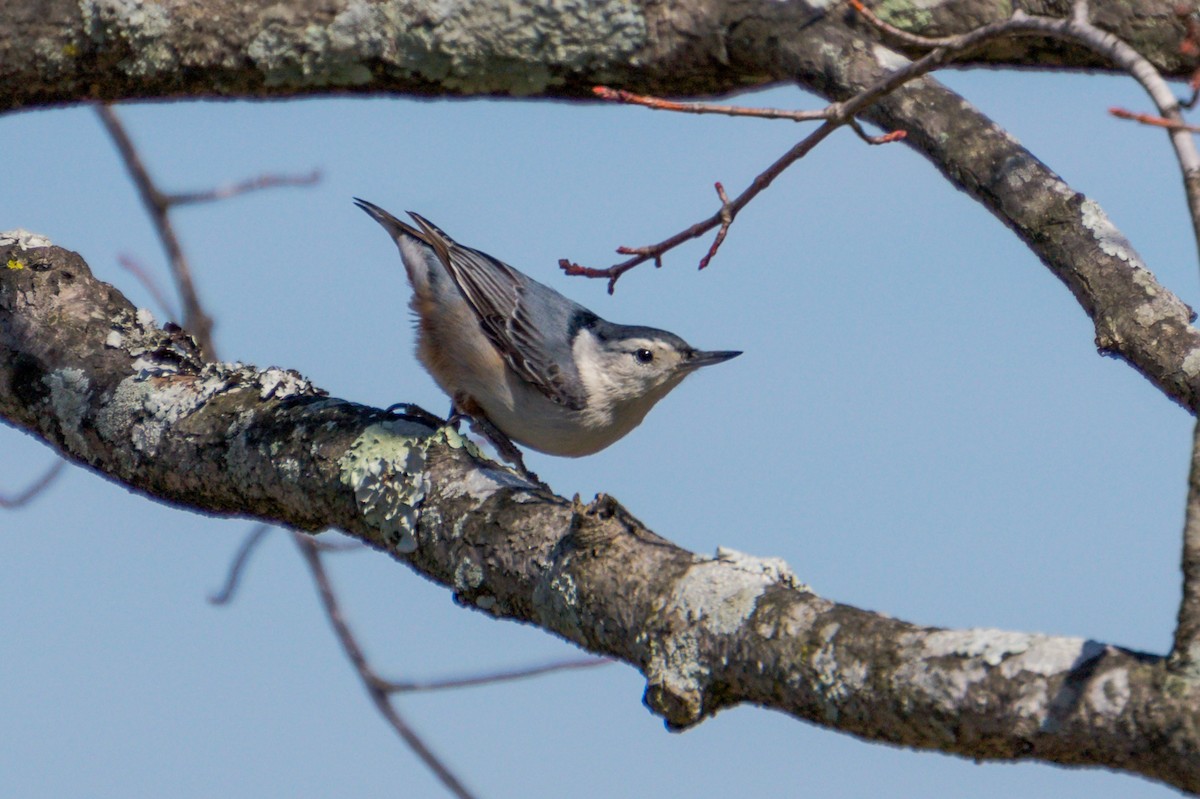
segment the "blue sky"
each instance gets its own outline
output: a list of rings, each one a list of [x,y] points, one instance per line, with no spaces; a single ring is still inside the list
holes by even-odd
[[[707,240],[627,275],[610,298],[602,282],[561,276],[558,258],[607,266],[617,245],[652,243],[713,212],[715,180],[735,193],[809,128],[781,122],[672,115],[627,107],[556,103],[379,99],[143,104],[120,112],[164,190],[202,189],[264,172],[324,171],[317,188],[266,192],[175,213],[224,358],[297,369],[336,396],[381,406],[405,399],[442,412],[448,403],[413,359],[407,288],[393,243],[350,200],[359,195],[395,212],[417,210],[460,240],[508,261],[614,321],[669,328],[700,348],[745,350],[744,356],[690,378],[621,443],[581,461],[529,454],[529,464],[560,494],[611,492],[659,534],[705,554],[720,546],[783,559],[821,595],[928,625],[993,627],[1080,636],[1161,654],[1169,647],[1179,590],[1178,555],[1192,419],[1123,363],[1096,355],[1091,324],[1072,297],[1008,231],[904,146],[869,147],[842,131],[794,167],[740,216],[710,269],[695,271]],[[0,797],[444,795],[374,712],[329,631],[303,564],[285,535],[275,534],[255,556],[235,604],[219,610],[207,604],[249,522],[210,519],[152,502],[76,467],[30,510],[0,515],[0,664]],[[473,789],[484,797],[819,794],[827,797],[963,795],[1168,796],[1175,792],[1134,777],[1035,765],[988,765],[865,743],[756,708],[730,709],[685,735],[668,734],[640,702],[643,682],[632,669],[616,666],[519,683],[404,698],[400,709]],[[1130,80],[965,71],[941,74],[1079,190],[1098,200],[1164,284],[1196,305],[1197,261],[1173,158],[1162,133],[1106,117],[1107,106],[1146,107]],[[0,121],[7,190],[0,194],[0,229],[26,227],[84,255],[99,276],[165,318],[116,257],[128,254],[163,276],[161,248],[108,139],[88,108],[12,114]],[[572,648],[547,634],[454,607],[449,594],[379,554],[336,555],[329,564],[351,621],[380,672],[400,679],[462,674],[570,656]],[[15,491],[52,461],[47,448],[10,428],[0,428],[0,491]],[[817,108],[817,99],[785,87],[741,98],[745,103]]]

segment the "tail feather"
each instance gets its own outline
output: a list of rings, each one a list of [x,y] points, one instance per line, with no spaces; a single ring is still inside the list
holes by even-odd
[[[383,227],[394,239],[398,239],[402,234],[410,236],[426,244],[431,244],[428,236],[420,230],[397,218],[385,210],[374,204],[360,198],[354,198],[354,203]]]

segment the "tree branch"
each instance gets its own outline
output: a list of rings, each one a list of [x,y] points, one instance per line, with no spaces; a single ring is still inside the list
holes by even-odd
[[[960,36],[933,38],[912,35],[884,22],[859,0],[850,0],[851,5],[873,25],[886,34],[911,46],[962,52],[985,40],[1008,36],[1047,36],[1081,45],[1110,62],[1135,79],[1148,94],[1166,124],[1161,126],[1167,130],[1182,173],[1197,248],[1200,252],[1200,153],[1181,114],[1180,103],[1162,75],[1151,62],[1118,37],[1091,24],[1088,0],[1074,0],[1071,16],[1066,18],[1030,16],[1018,9],[1007,22],[993,24]],[[1114,115],[1124,115],[1114,110]]]
[[[977,629],[956,631],[922,627],[816,597],[783,564],[722,550],[712,559],[686,552],[648,530],[614,500],[603,496],[587,505],[555,496],[497,465],[481,461],[470,445],[446,428],[436,431],[367,407],[327,397],[296,373],[206,362],[188,336],[155,327],[111,287],[94,280],[79,256],[25,237],[25,250],[8,235],[0,253],[0,287],[0,416],[113,479],[158,499],[207,513],[246,516],[314,531],[336,526],[455,591],[459,602],[494,616],[530,622],[602,655],[630,663],[647,677],[646,704],[673,728],[686,728],[738,702],[757,704],[866,738],[987,760],[1029,759],[1117,768],[1200,793],[1199,684],[1183,677],[1164,692],[1165,660],[1077,639]]]
[[[344,651],[360,677],[367,692],[380,713],[396,732],[451,793],[461,799],[473,799],[473,795],[465,787],[459,779],[407,722],[395,707],[389,695],[388,684],[376,675],[343,616],[315,542],[310,536],[294,532],[292,536],[313,576],[325,612]]]
[[[80,101],[193,97],[290,97],[323,94],[501,95],[584,98],[597,83],[655,95],[721,95],[790,78],[781,65],[800,47],[820,48],[823,40],[840,37],[849,24],[837,8],[756,0],[702,3],[603,2],[549,6],[533,2],[473,6],[470,15],[427,0],[393,6],[337,0],[296,0],[283,14],[276,5],[224,3],[219,14],[211,13],[211,2],[188,0],[149,6],[108,2],[48,3],[38,0],[7,0],[0,11],[0,111]],[[1187,31],[1171,0],[1143,0],[1137,3],[1105,3],[1099,23],[1146,56],[1166,75],[1186,78],[1195,68],[1194,58],[1179,51]],[[974,0],[923,2],[919,14],[893,7],[889,20],[913,33],[955,35],[1003,19],[1011,5]],[[972,54],[970,64],[1107,69],[1111,66],[1081,48],[1055,42],[994,43]],[[1027,13],[1054,16],[1062,7],[1056,0],[1032,0],[1021,5]]]
[[[1169,665],[1172,670],[1185,674],[1192,678],[1200,678],[1200,421],[1194,428],[1192,458],[1189,476],[1182,553],[1183,592]]]

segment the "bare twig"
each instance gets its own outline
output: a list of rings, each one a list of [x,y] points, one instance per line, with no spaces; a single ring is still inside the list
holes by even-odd
[[[168,194],[160,190],[152,179],[126,129],[113,108],[105,104],[97,104],[94,108],[114,142],[147,210],[166,253],[170,270],[183,306],[182,325],[194,336],[206,355],[215,358],[215,347],[212,335],[213,321],[205,311],[199,298],[188,262],[170,219],[170,210],[176,206],[220,200],[253,191],[277,187],[310,185],[320,180],[320,172],[315,170],[306,175],[292,176],[269,174],[206,191]],[[156,300],[166,308],[171,307],[155,292]],[[134,271],[145,286],[149,281]]]
[[[1170,124],[1160,126],[1166,128],[1182,172],[1196,243],[1200,250],[1200,154],[1181,115],[1180,103],[1159,71],[1132,47],[1114,35],[1097,27],[1090,22],[1087,0],[1075,0],[1070,18],[1054,18],[1028,15],[1017,9],[1009,20],[990,24],[960,36],[936,38],[921,37],[900,30],[879,19],[858,0],[849,0],[850,4],[874,26],[882,32],[912,46],[964,51],[995,37],[1008,35],[1045,36],[1077,43],[1110,60],[1137,80],[1153,101],[1161,117]]]
[[[133,257],[121,253],[118,257],[118,264],[127,271],[131,273],[147,291],[158,305],[160,310],[167,319],[176,320],[180,318],[178,313],[167,298],[159,285],[145,269]]]
[[[1192,458],[1189,476],[1182,552],[1183,596],[1180,605],[1172,652],[1168,660],[1168,668],[1194,677],[1200,676],[1200,421],[1194,427]]]
[[[150,216],[166,252],[171,271],[182,301],[183,311],[182,325],[195,337],[203,352],[211,358],[215,353],[212,335],[213,321],[205,312],[197,294],[189,266],[169,217],[170,197],[157,189],[124,126],[114,110],[106,104],[96,104],[94,108],[114,142],[137,188],[144,207]]]
[[[694,102],[678,102],[652,96],[640,95],[623,90],[602,86],[597,86],[591,91],[602,99],[629,104],[639,105],[653,109],[696,114],[713,114],[770,119],[782,119],[794,121],[819,121],[828,118],[826,110],[806,110],[802,111],[768,108],[757,108]]]
[[[243,194],[271,188],[303,186],[315,184],[321,180],[321,170],[314,170],[308,174],[295,176],[267,174],[236,183],[226,185],[207,191],[168,194],[165,198],[169,206],[177,206],[215,201],[231,198]]]
[[[293,531],[292,536],[309,567],[317,587],[324,610],[344,651],[359,675],[368,694],[379,711],[403,740],[437,777],[450,792],[462,799],[471,799],[472,795],[401,716],[390,700],[386,682],[375,673],[343,616],[318,550],[312,537]]]
[[[606,665],[614,661],[607,658],[590,657],[564,660],[540,665],[524,667],[472,676],[421,681],[397,681],[384,683],[385,690],[394,693],[422,692],[473,687],[530,678],[559,671],[591,668]]]
[[[208,601],[215,605],[223,605],[230,602],[239,586],[241,577],[252,553],[264,539],[271,528],[269,524],[261,523],[254,526],[251,531],[244,539],[229,567],[225,583],[219,591],[209,596]]]
[[[0,494],[0,509],[15,510],[29,503],[48,487],[61,473],[67,462],[60,459],[53,464],[38,478],[26,488],[16,494],[11,496]]]
[[[1117,118],[1131,120],[1147,125],[1165,128],[1171,130],[1177,130],[1200,134],[1200,126],[1174,121],[1160,116],[1131,111],[1117,107],[1113,107],[1108,109],[1111,115]]]
[[[889,74],[845,102],[831,104],[815,114],[813,118],[826,120],[821,126],[799,142],[756,177],[744,191],[730,202],[723,201],[719,210],[708,218],[656,244],[639,247],[620,247],[617,251],[622,254],[634,254],[633,258],[607,268],[586,267],[564,258],[559,260],[559,266],[566,274],[608,280],[608,293],[613,293],[617,280],[631,269],[649,260],[660,266],[662,257],[666,252],[719,226],[724,231],[739,212],[792,164],[806,155],[840,126],[856,124],[854,117],[882,97],[943,64],[952,56],[978,45],[980,41],[1001,34],[989,27],[956,37],[917,60]],[[858,134],[871,144],[883,144],[901,139],[906,134],[902,131],[893,131],[877,137],[869,137],[859,128],[855,128]],[[701,265],[707,265],[716,247],[711,247]]]

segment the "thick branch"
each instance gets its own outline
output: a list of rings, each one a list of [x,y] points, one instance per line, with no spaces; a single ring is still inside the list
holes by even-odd
[[[1012,229],[1074,295],[1095,325],[1095,341],[1101,352],[1123,358],[1175,401],[1195,412],[1200,408],[1200,332],[1190,324],[1195,314],[1180,299],[1160,285],[1133,248],[1095,201],[1076,191],[999,126],[933,78],[928,76],[903,86],[865,110],[862,115],[887,130],[906,130],[905,142],[926,156],[951,184],[965,191]],[[837,44],[846,59],[836,64],[802,49],[795,50],[792,66],[800,81],[835,97],[851,97],[908,61],[872,40],[845,39]]]
[[[819,598],[797,582],[784,564],[723,551],[714,560],[694,555],[651,533],[612,499],[601,497],[588,506],[562,499],[478,458],[458,436],[390,417],[384,412],[326,397],[295,373],[203,362],[194,343],[177,330],[160,330],[110,286],[96,282],[78,255],[26,239],[0,248],[0,273],[0,417],[50,442],[67,456],[152,497],[202,512],[256,517],[312,531],[337,526],[455,591],[460,602],[498,617],[534,623],[597,653],[632,664],[647,677],[645,702],[674,728],[688,727],[727,706],[749,701],[862,737],[982,759],[1032,759],[1124,769],[1200,793],[1200,685],[1185,677],[1169,677],[1162,660],[1076,639],[983,630],[952,631],[921,627]]]
[[[594,84],[606,84],[661,95],[714,95],[789,79],[781,54],[803,45],[815,58],[833,51],[826,40],[843,34],[847,24],[838,7],[759,1],[681,0],[670,3],[616,0],[580,4],[474,3],[467,14],[454,4],[299,0],[285,4],[244,3],[231,0],[180,0],[170,3],[123,3],[110,0],[5,0],[0,9],[0,111],[78,101],[223,96],[293,96],[320,93],[385,93],[586,97]],[[1167,75],[1186,76],[1195,65],[1179,52],[1185,26],[1174,14],[1174,0],[1105,3],[1097,22],[1140,51]],[[959,33],[1005,18],[1012,4],[970,0],[895,5],[886,20],[912,32],[935,36]],[[996,42],[972,55],[975,61],[989,64],[1104,69],[1111,66],[1082,49],[1054,41]],[[1062,3],[1044,0],[1021,4],[1027,13],[1063,16]]]

